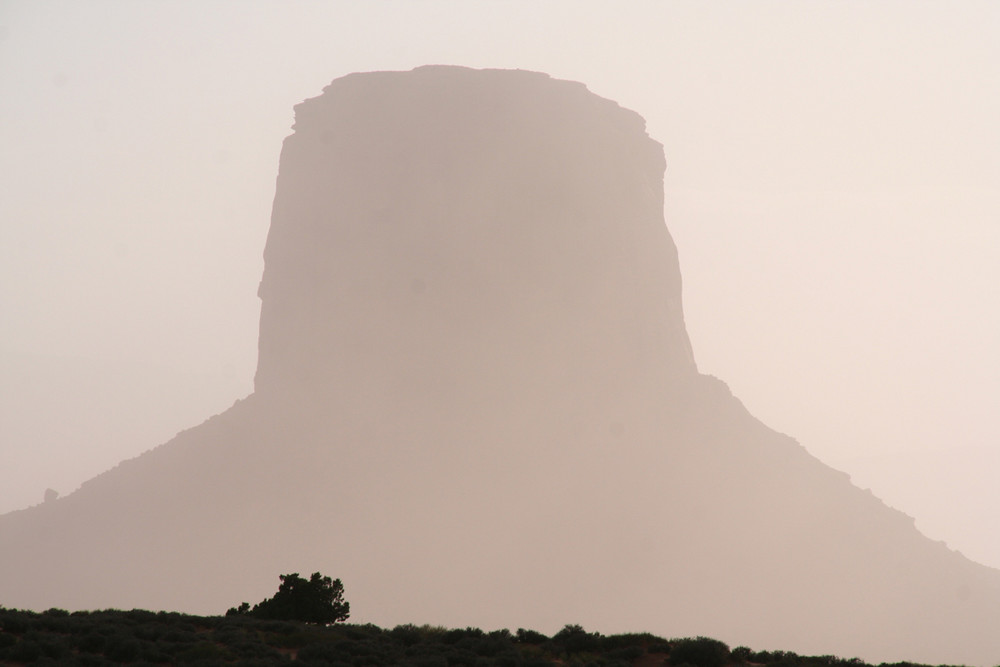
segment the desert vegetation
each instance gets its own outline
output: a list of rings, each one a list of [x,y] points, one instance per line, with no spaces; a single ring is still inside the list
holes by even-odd
[[[388,630],[374,625],[328,624],[257,618],[248,614],[203,617],[170,612],[108,610],[77,612],[51,609],[42,613],[0,608],[0,665],[170,665],[177,664],[262,666],[283,664],[439,667],[529,667],[545,665],[627,667],[715,667],[743,665],[778,667],[862,667],[863,661],[829,656],[810,657],[782,651],[754,651],[745,647],[731,649],[721,641],[704,637],[667,639],[647,633],[604,635],[570,624],[551,636],[525,629],[487,631],[476,628],[454,629],[434,626],[400,625]]]
[[[296,573],[281,575],[277,594],[251,607],[245,602],[228,610],[225,616],[195,616],[172,612],[108,610],[81,613],[52,608],[42,613],[0,608],[0,665],[172,665],[176,664],[261,666],[290,663],[321,666],[488,667],[594,666],[601,667],[721,667],[746,665],[756,667],[864,667],[862,660],[828,656],[810,657],[782,651],[754,651],[744,646],[731,649],[722,641],[706,637],[666,639],[647,633],[608,635],[586,631],[581,625],[568,625],[552,636],[526,629],[485,631],[477,628],[453,629],[438,626],[406,624],[387,629],[370,624],[346,625],[350,610],[341,581],[315,572],[307,581]],[[894,667],[909,667],[909,663],[899,663]]]

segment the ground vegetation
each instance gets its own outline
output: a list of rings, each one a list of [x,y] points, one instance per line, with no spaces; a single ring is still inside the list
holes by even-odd
[[[646,633],[605,635],[570,624],[552,636],[526,629],[489,631],[476,628],[449,628],[425,625],[401,625],[391,628],[348,623],[320,624],[310,622],[257,618],[244,613],[221,616],[195,616],[172,612],[110,610],[70,612],[54,608],[41,613],[0,608],[0,665],[76,665],[98,667],[108,665],[234,665],[260,667],[293,663],[306,666],[496,667],[537,667],[558,665],[572,667],[711,667],[748,665],[754,667],[866,667],[864,661],[827,656],[802,656],[786,651],[755,651],[743,646],[731,650],[722,641],[706,638],[667,639]],[[880,667],[916,667],[905,662]]]

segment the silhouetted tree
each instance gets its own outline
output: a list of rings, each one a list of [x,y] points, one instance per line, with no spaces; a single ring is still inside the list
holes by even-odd
[[[247,615],[250,610],[250,606],[248,602],[243,602],[237,607],[230,608],[226,613],[226,616]]]
[[[294,620],[320,624],[328,624],[346,621],[349,617],[349,603],[343,600],[343,585],[339,578],[335,580],[316,571],[307,581],[296,573],[278,576],[281,582],[277,593],[272,597],[257,604],[250,610],[248,603],[244,602],[237,608],[232,608],[227,611],[227,616],[242,615],[265,619]]]

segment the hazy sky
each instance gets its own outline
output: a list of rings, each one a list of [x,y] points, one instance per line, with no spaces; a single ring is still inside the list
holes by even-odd
[[[537,70],[575,81],[640,113],[667,154],[666,217],[680,254],[687,324],[700,370],[723,378],[756,416],[916,520],[918,528],[983,563],[1000,564],[1000,292],[1000,2],[790,2],[295,2],[202,2],[1,0],[0,10],[0,512],[40,502],[46,487],[70,493],[80,482],[221,411],[252,390],[259,302],[256,296],[281,142],[290,132],[293,106],[343,74],[437,63]]]

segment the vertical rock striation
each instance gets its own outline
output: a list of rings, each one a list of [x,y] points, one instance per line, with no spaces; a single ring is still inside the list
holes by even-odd
[[[13,607],[148,608],[213,613],[268,593],[275,574],[320,570],[342,579],[358,621],[532,628],[551,633],[570,622],[603,632],[650,631],[669,636],[711,635],[736,645],[879,660],[995,664],[1000,654],[1000,575],[924,538],[906,518],[752,417],[719,380],[698,374],[683,321],[679,261],[662,217],[664,157],[639,116],[572,83],[529,72],[426,67],[344,77],[296,108],[295,130],[283,147],[261,288],[262,308],[256,392],[221,415],[41,506],[0,517],[0,604]]]

